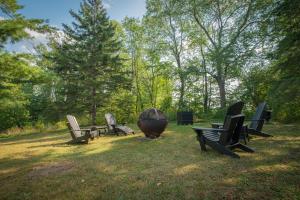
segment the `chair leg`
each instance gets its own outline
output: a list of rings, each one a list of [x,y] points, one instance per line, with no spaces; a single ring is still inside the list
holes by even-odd
[[[211,146],[214,149],[220,153],[230,156],[233,158],[240,158],[240,156],[232,151],[226,147],[217,143],[218,142],[209,141],[208,139],[208,143],[210,147]]]
[[[246,137],[248,141],[249,143],[250,141],[250,137],[248,133],[245,133]]]
[[[260,136],[265,137],[274,137],[272,135],[259,131],[258,131],[251,129],[250,129],[248,133],[248,134]]]
[[[241,133],[240,137],[242,138],[239,138],[243,140],[245,145],[247,144],[247,133],[243,132],[245,133]]]
[[[205,143],[205,138],[202,136],[197,136],[198,142],[199,140],[200,146],[202,151],[206,151],[207,150],[205,145],[206,141]]]
[[[260,131],[261,136],[266,137],[273,137],[273,136],[267,133],[261,132]]]
[[[240,143],[235,144],[228,147],[231,149],[233,149],[238,148],[244,151],[252,153],[255,152],[253,149],[247,146]]]

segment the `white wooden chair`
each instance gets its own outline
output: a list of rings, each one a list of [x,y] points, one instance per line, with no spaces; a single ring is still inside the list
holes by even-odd
[[[117,124],[117,122],[115,118],[111,113],[107,113],[106,115],[105,113],[105,118],[107,123],[108,129],[109,132],[119,135],[119,133],[122,133],[126,135],[130,133],[134,134],[134,131],[130,128],[126,126],[125,127],[125,123]]]

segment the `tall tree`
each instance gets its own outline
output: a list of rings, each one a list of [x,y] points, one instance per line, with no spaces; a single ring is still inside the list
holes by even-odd
[[[300,25],[300,1],[286,0],[278,2],[275,7],[271,12],[274,17],[274,23],[270,23],[275,43],[279,40],[275,50],[272,54],[273,62],[273,72],[275,80],[271,91],[270,92],[270,97],[273,103],[275,113],[279,119],[289,122],[295,121],[300,119],[300,65],[299,67],[300,59]]]
[[[185,104],[186,80],[186,75],[185,71],[186,63],[186,57],[187,51],[185,44],[187,37],[185,29],[186,29],[187,21],[185,16],[180,12],[182,7],[184,3],[179,1],[171,0],[147,0],[147,17],[150,18],[151,17],[157,23],[153,23],[154,26],[149,26],[148,29],[156,29],[160,31],[162,38],[161,43],[164,43],[165,51],[163,55],[160,55],[165,59],[169,56],[170,61],[174,62],[176,67],[173,71],[178,83],[179,87],[179,96],[178,109],[180,110],[184,109]]]
[[[115,33],[115,26],[109,19],[101,0],[84,0],[81,4],[80,9],[77,13],[71,10],[70,13],[75,20],[71,26],[63,24],[63,31],[65,35],[62,44],[57,44],[58,51],[54,58],[56,62],[55,70],[63,79],[65,86],[65,99],[66,103],[72,101],[83,106],[83,109],[88,109],[91,115],[92,120],[92,124],[96,124],[96,118],[97,108],[105,105],[106,101],[110,98],[113,92],[120,87],[124,87],[128,86],[126,79],[126,73],[123,67],[123,60],[120,55],[122,44],[120,40]],[[73,98],[77,98],[81,101],[79,102]]]
[[[132,79],[134,83],[132,88],[133,92],[135,95],[135,112],[138,113],[143,110],[144,110],[144,103],[141,86],[142,82],[140,76],[143,65],[143,61],[142,57],[143,53],[143,47],[145,42],[144,37],[144,31],[143,27],[138,19],[132,18],[128,18],[126,17],[123,22],[123,24],[126,34],[126,46],[130,57],[132,74]]]
[[[153,26],[153,19],[145,17],[142,21],[132,18],[125,18],[123,24],[127,36],[126,39],[126,46],[129,52],[129,53],[133,75],[133,83],[132,91],[136,99],[136,113],[138,113],[146,107],[155,107],[159,106],[160,102],[167,98],[166,96],[171,96],[170,92],[171,90],[169,82],[170,63],[163,61],[161,56],[163,51],[159,43],[161,40],[160,32],[155,29],[148,28]]]
[[[28,29],[37,31],[41,32],[45,32],[49,30],[48,26],[44,24],[44,20],[40,19],[28,19],[26,18],[22,15],[17,12],[19,10],[23,8],[23,6],[19,5],[16,0],[0,0],[0,47],[3,48],[5,43],[9,40],[11,42],[16,42],[22,39],[30,37],[30,35],[28,31]]]
[[[40,69],[33,65],[34,61],[30,55],[12,53],[5,51],[5,45],[10,42],[16,42],[30,37],[28,30],[33,30],[43,32],[49,30],[47,25],[43,24],[44,20],[38,19],[28,19],[17,12],[23,7],[18,4],[16,0],[0,0],[0,73],[0,118],[0,130],[4,130],[13,126],[21,127],[28,120],[29,114],[27,107],[29,100],[23,90],[24,85],[29,83],[36,84],[42,73]]]
[[[186,13],[191,16],[196,25],[199,27],[199,31],[203,32],[208,42],[204,50],[207,58],[206,63],[207,65],[210,60],[210,69],[206,71],[217,81],[219,89],[220,103],[221,107],[226,107],[226,82],[228,78],[236,76],[236,72],[240,69],[240,67],[245,65],[245,61],[261,41],[252,36],[257,29],[257,24],[261,22],[259,11],[262,11],[261,7],[263,7],[261,1],[250,0],[244,1],[227,0],[223,1],[219,0],[215,1],[207,0],[189,0],[186,7]]]

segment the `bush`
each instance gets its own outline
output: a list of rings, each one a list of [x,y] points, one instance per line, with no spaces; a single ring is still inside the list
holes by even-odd
[[[29,113],[25,106],[21,104],[13,102],[14,103],[8,103],[0,106],[0,131],[3,131],[16,126],[16,127],[21,128],[28,122],[29,118]]]

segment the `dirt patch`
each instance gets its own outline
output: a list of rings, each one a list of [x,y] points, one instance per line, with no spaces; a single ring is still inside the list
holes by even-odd
[[[49,163],[34,167],[29,173],[28,176],[30,179],[34,178],[43,177],[51,175],[56,175],[65,173],[71,171],[74,167],[74,165],[70,162],[60,162],[58,163]]]

